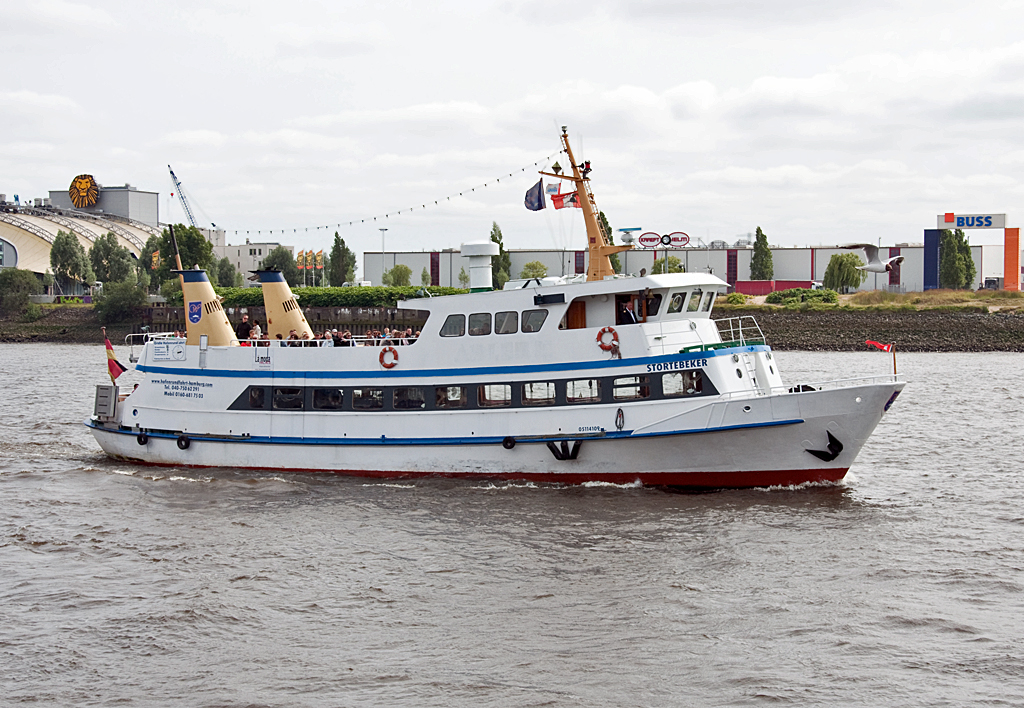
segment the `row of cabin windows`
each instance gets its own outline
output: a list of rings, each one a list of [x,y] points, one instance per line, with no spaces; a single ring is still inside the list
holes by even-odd
[[[488,313],[473,313],[468,316],[468,332],[470,336],[481,336],[493,333],[498,334],[510,334],[519,332],[519,313],[515,311],[504,311],[493,314],[493,330],[492,326],[492,315]],[[440,330],[440,337],[456,337],[465,335],[467,331],[467,317],[463,314],[453,314],[448,316]],[[548,314],[547,310],[526,310],[522,314],[522,324],[521,331],[525,333],[532,333],[540,331]]]
[[[667,310],[667,314],[675,314],[683,312],[710,312],[717,293],[713,291],[704,292],[700,289],[696,289],[692,291],[682,291],[672,292],[669,297],[669,302]]]
[[[335,411],[344,410],[367,411],[388,409],[398,411],[431,409],[446,410],[469,408],[536,407],[596,403],[624,402],[656,398],[669,398],[702,395],[706,387],[702,371],[696,370],[661,374],[657,376],[641,375],[557,381],[460,385],[432,387],[413,386],[336,388],[272,387],[272,399],[267,401],[267,387],[249,387],[247,399],[248,409],[294,410]]]

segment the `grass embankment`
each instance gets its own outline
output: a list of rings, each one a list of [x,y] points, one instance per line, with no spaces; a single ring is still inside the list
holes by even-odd
[[[92,304],[45,304],[40,306],[43,316],[34,322],[23,322],[13,319],[0,320],[0,342],[57,342],[80,343],[102,343],[102,334]],[[108,336],[114,344],[122,344],[126,335],[132,331],[132,324],[108,325],[107,330]]]

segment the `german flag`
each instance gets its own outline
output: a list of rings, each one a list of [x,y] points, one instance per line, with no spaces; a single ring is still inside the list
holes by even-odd
[[[126,371],[127,369],[116,360],[115,354],[112,346],[105,334],[105,327],[103,331],[105,339],[105,344],[108,363],[108,371],[112,381],[112,383],[116,383],[116,378]]]

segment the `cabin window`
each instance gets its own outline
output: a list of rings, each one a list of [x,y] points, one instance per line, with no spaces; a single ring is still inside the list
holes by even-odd
[[[478,401],[481,407],[502,407],[511,405],[511,384],[486,384],[479,387]]]
[[[425,397],[422,389],[417,387],[398,387],[393,390],[393,405],[395,410],[416,410],[425,408]]]
[[[465,316],[461,314],[453,314],[448,316],[440,331],[440,336],[445,337],[456,337],[465,335]]]
[[[249,388],[249,407],[253,409],[263,409],[265,406],[265,389],[261,387]]]
[[[315,388],[313,391],[313,410],[341,410],[343,402],[343,390],[338,388]]]
[[[363,388],[359,389],[353,389],[351,393],[352,397],[352,408],[358,410],[370,410],[383,408],[383,389],[375,388]]]
[[[275,388],[274,393],[273,408],[279,410],[302,410],[304,406],[304,397],[302,388]]]
[[[697,395],[702,392],[702,372],[696,370],[676,373],[667,373],[662,375],[662,386],[663,396],[670,397]]]
[[[650,396],[649,376],[632,376],[613,379],[613,396],[614,400],[627,400],[644,399]]]
[[[535,406],[554,405],[556,402],[556,397],[555,384],[551,382],[536,382],[523,384],[522,399],[523,406]]]
[[[468,403],[467,387],[463,386],[449,386],[445,387],[436,387],[435,391],[436,393],[435,400],[437,409],[453,409],[466,407]]]
[[[671,294],[668,305],[667,314],[674,314],[682,312],[686,297],[686,291],[679,291]]]
[[[600,400],[600,381],[596,379],[586,379],[584,380],[572,380],[567,382],[566,399],[570,403],[596,402]]]
[[[491,332],[491,317],[490,313],[474,313],[469,316],[469,336],[476,336],[489,335]]]
[[[662,295],[659,293],[647,298],[646,303],[646,317],[653,317],[657,315],[662,301]]]
[[[518,330],[518,313],[515,311],[506,311],[504,312],[496,312],[494,320],[494,328],[496,334],[516,333]]]
[[[687,312],[697,312],[700,304],[702,292],[699,288],[691,293],[687,308]]]
[[[522,332],[527,333],[539,332],[545,321],[548,314],[548,310],[527,310],[522,313]]]
[[[715,292],[709,292],[705,294],[705,297],[701,309],[702,312],[711,312],[713,302],[715,298],[716,294]]]

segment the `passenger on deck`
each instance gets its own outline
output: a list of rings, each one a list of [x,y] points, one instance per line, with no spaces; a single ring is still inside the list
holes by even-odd
[[[262,329],[257,319],[253,319],[252,324],[252,328],[255,332],[256,337],[255,335],[254,339],[262,339]]]
[[[635,312],[634,312],[632,300],[628,300],[624,305],[620,315],[618,324],[622,325],[625,324],[634,324],[638,322],[638,319]]]
[[[252,325],[249,324],[248,319],[249,319],[247,314],[243,314],[241,321],[237,326],[235,331],[236,333],[236,337],[240,342],[248,338],[250,330],[252,329]]]

